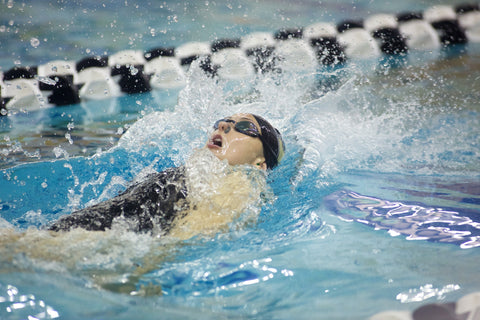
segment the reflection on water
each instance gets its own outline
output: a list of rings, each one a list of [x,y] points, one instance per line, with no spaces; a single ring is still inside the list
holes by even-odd
[[[62,157],[89,156],[111,148],[128,128],[136,121],[150,112],[168,110],[176,103],[177,92],[163,91],[96,101],[90,101],[75,105],[29,111],[18,111],[6,117],[0,117],[0,131],[2,135],[0,139],[0,169],[27,162],[50,160]]]
[[[20,291],[15,287],[11,285],[2,285],[0,282],[0,308],[4,309],[9,314],[15,314],[15,317],[19,317],[31,319],[33,315],[37,319],[55,319],[60,317],[59,313],[55,309],[48,305],[43,300],[39,300],[32,294],[26,294]],[[11,319],[8,315],[6,319]]]
[[[387,230],[391,236],[403,235],[408,240],[426,240],[435,242],[454,243],[465,249],[472,248],[480,246],[480,224],[476,210],[463,209],[459,211],[454,211],[455,209],[425,207],[420,204],[411,204],[386,200],[364,195],[349,191],[339,191],[325,198],[327,207],[340,217],[348,221],[354,221],[371,226],[378,230]]]

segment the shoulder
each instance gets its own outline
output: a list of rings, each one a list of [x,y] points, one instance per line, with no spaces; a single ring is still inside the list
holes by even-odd
[[[160,172],[150,174],[141,181],[136,183],[131,186],[120,195],[121,198],[130,197],[133,193],[137,197],[151,197],[155,198],[159,196],[167,197],[171,194],[181,193],[180,197],[186,196],[185,171],[185,167],[181,166],[166,169]]]

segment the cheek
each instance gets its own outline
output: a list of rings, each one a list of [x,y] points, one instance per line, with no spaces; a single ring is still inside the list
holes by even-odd
[[[248,158],[251,153],[249,149],[248,142],[243,135],[242,136],[232,137],[227,141],[226,148],[223,150],[222,155],[223,157],[228,159],[231,164],[241,164],[246,162],[249,160]]]
[[[249,150],[248,146],[245,145],[245,144],[238,140],[233,140],[229,145],[226,151],[228,153],[232,156],[238,158],[239,158],[243,155],[244,156],[251,152]]]
[[[262,144],[250,137],[241,136],[243,137],[236,139],[232,140],[229,146],[228,151],[232,158],[236,159],[242,163],[248,163],[252,162],[255,158],[259,156],[259,152],[261,151],[261,145]]]

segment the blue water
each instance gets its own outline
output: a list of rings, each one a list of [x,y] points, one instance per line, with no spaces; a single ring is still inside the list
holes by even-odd
[[[310,75],[287,74],[261,77],[255,81],[256,93],[237,92],[227,83],[215,81],[194,72],[187,87],[178,92],[155,92],[16,114],[0,118],[3,141],[0,180],[0,227],[12,227],[30,236],[3,247],[0,262],[0,318],[123,319],[257,318],[262,319],[364,319],[385,309],[412,310],[425,303],[454,300],[480,288],[479,270],[480,222],[479,84],[480,52],[478,45],[470,45],[436,55],[414,54],[409,62],[397,61],[392,68],[387,61],[355,61],[343,67]],[[196,148],[202,147],[215,119],[239,111],[263,114],[283,132],[288,151],[284,160],[267,178],[276,200],[263,207],[254,225],[233,224],[231,230],[206,237],[198,236],[173,245],[167,240],[124,232],[85,236],[72,233],[59,242],[37,229],[74,210],[111,197],[125,188],[130,180],[149,172],[183,164]],[[10,55],[1,57],[0,64],[6,71],[16,59],[27,65],[61,58],[76,59],[90,52],[111,53],[128,48],[148,48],[158,45],[177,45],[193,40],[245,34],[252,31],[271,31],[287,25],[305,25],[319,21],[336,21],[348,17],[359,17],[378,12],[398,12],[410,9],[423,10],[433,2],[300,2],[295,5],[279,2],[241,2],[138,3],[84,2],[62,3],[42,1],[24,5],[5,1],[0,4],[5,40],[0,47]],[[149,289],[145,297],[122,293],[122,282]],[[111,286],[97,287],[98,278],[110,279]],[[30,37],[42,39],[38,48],[31,47]],[[136,12],[141,24],[124,18]],[[137,275],[137,265],[150,266]]]

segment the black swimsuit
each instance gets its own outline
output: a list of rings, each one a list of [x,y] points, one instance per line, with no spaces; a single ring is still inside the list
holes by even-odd
[[[187,193],[185,182],[185,171],[184,167],[168,169],[159,173],[149,175],[145,180],[130,187],[121,194],[111,199],[62,217],[47,229],[54,231],[67,231],[74,228],[81,228],[93,231],[104,231],[111,228],[113,220],[120,217],[127,219],[132,227],[133,231],[140,232],[146,232],[150,231],[155,227],[159,227],[162,232],[168,232],[174,219],[179,212],[187,209],[189,204],[185,201]]]

